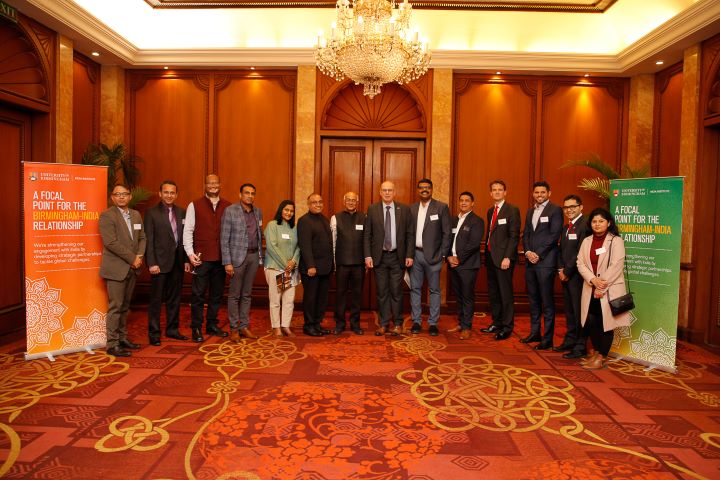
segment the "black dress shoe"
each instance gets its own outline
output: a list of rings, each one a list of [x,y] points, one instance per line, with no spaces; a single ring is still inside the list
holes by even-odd
[[[546,343],[542,342],[534,347],[535,350],[548,350],[552,349],[552,344],[550,343]]]
[[[563,343],[562,345],[556,346],[555,346],[551,349],[556,352],[570,351],[573,349],[573,345]]]
[[[211,325],[211,326],[206,327],[206,333],[210,335],[212,335],[223,338],[228,336],[229,334],[215,325]]]
[[[177,332],[168,332],[170,333],[166,333],[166,337],[178,340],[185,341],[189,339],[187,336],[182,335]]]
[[[106,352],[108,355],[112,355],[116,357],[130,357],[132,353],[120,347],[116,346],[114,347],[108,348]]]
[[[437,325],[430,325],[428,331],[429,335],[432,336],[437,336],[439,332]]]
[[[364,332],[362,328],[358,327],[354,327],[351,329],[354,334],[359,335],[364,335]]]
[[[410,331],[412,335],[413,334],[417,334],[421,333],[422,330],[421,325],[419,322],[413,322],[413,324]]]
[[[562,355],[563,358],[568,359],[576,359],[585,357],[587,354],[584,352],[575,351],[571,351]]]
[[[333,332],[336,335],[341,335],[345,330],[345,328],[343,327],[336,326]]]
[[[153,346],[160,346],[161,344],[161,340],[158,338],[150,338],[149,340],[149,344]]]
[[[141,346],[126,339],[127,340],[121,340],[119,341],[119,345],[122,349],[135,350],[140,349]]]
[[[511,332],[499,332],[495,334],[495,340],[499,341],[508,339],[510,336]]]
[[[317,328],[318,331],[323,335],[328,335],[332,333],[332,331],[328,329],[321,328]]]
[[[521,343],[526,343],[541,342],[541,337],[538,335],[534,335],[532,334],[520,340]]]
[[[303,328],[303,333],[306,335],[315,337],[319,337],[323,336],[323,334],[320,330],[313,328]]]
[[[495,333],[500,332],[501,328],[495,325],[489,325],[491,326],[485,328],[481,328],[480,331],[484,333]]]
[[[198,328],[193,328],[192,331],[192,340],[197,343],[205,342],[203,341],[205,340],[201,332],[202,331]]]

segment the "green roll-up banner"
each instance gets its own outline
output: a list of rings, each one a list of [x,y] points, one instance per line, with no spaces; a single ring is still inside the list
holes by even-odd
[[[683,177],[664,177],[662,178],[622,179],[610,181],[610,207],[625,243],[627,270],[630,290],[633,294],[636,307],[632,312],[631,326],[616,329],[611,353],[619,357],[664,370],[675,372],[676,344],[678,317],[680,260],[681,253]]]

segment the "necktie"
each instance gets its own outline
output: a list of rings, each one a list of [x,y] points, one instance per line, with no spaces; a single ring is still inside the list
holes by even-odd
[[[178,238],[177,225],[175,220],[174,211],[172,207],[168,207],[168,216],[169,220],[173,233],[174,238],[177,246]]]
[[[487,249],[489,251],[491,250],[490,243],[490,236],[492,233],[495,227],[497,221],[498,211],[499,209],[497,205],[496,205],[494,209],[493,216],[492,215],[491,225],[488,236]]]
[[[567,230],[568,235],[575,233],[574,223],[570,222],[568,225]]]
[[[384,250],[389,251],[392,249],[392,226],[390,210],[391,206],[386,206],[386,209],[384,223],[384,229],[385,233],[383,247]]]

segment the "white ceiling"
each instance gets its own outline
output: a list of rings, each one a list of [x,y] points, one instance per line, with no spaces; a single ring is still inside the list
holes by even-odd
[[[683,49],[720,31],[720,0],[619,0],[603,14],[514,11],[416,10],[412,14],[421,36],[428,40],[433,53],[432,66],[444,68],[515,71],[591,73],[617,75],[629,75],[656,71],[681,59]],[[76,49],[87,54],[97,49],[102,55],[96,59],[102,63],[119,63],[129,67],[290,66],[313,63],[313,47],[320,29],[328,30],[335,10],[322,8],[221,9],[153,9],[143,0],[4,0],[75,41]],[[665,66],[655,66],[657,58],[665,61]]]

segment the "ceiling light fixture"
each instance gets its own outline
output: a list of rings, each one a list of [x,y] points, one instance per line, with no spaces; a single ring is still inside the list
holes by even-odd
[[[100,52],[94,51],[90,53],[92,54],[91,55],[96,57],[100,56]]]
[[[584,74],[585,79],[586,78],[591,76],[589,75],[591,74],[588,73]]]
[[[358,84],[363,84],[363,94],[371,98],[379,93],[382,85],[391,82],[402,84],[410,82],[424,75],[429,67],[431,55],[426,41],[420,41],[418,30],[411,31],[410,23],[412,8],[408,1],[396,4],[395,0],[336,0],[336,21],[332,25],[331,34],[326,38],[319,32],[315,53],[316,64],[323,73],[340,81],[346,76]]]
[[[163,68],[164,70],[168,70],[170,68],[168,66],[164,66]]]
[[[664,61],[663,60],[659,60],[654,63],[657,65],[663,65],[664,63]]]
[[[496,75],[500,75],[503,73],[500,71],[496,71],[495,73]]]

